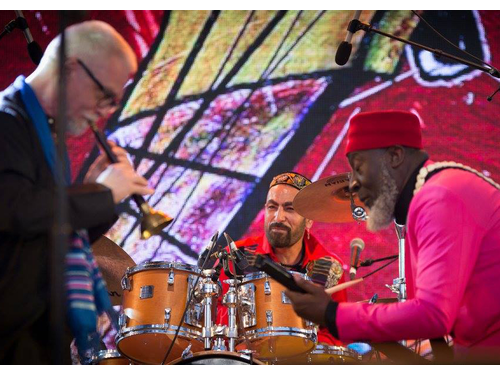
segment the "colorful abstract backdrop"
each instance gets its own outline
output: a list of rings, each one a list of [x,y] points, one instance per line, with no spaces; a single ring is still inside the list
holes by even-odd
[[[349,119],[358,112],[381,109],[408,109],[420,117],[426,148],[434,161],[451,160],[465,163],[500,182],[500,156],[498,150],[500,138],[500,96],[489,103],[486,99],[500,84],[488,75],[383,37],[358,32],[353,39],[353,51],[349,63],[341,68],[333,62],[337,46],[344,38],[353,11],[90,11],[83,17],[108,21],[130,42],[141,62],[138,73],[128,86],[121,107],[102,127],[108,136],[127,149],[140,173],[148,179],[157,192],[147,199],[151,205],[176,218],[163,234],[146,241],[140,240],[137,209],[132,201],[120,204],[120,219],[107,235],[126,250],[137,263],[150,260],[195,263],[199,253],[215,231],[226,232],[236,239],[263,231],[263,206],[269,183],[273,176],[286,170],[295,170],[315,180],[350,170],[343,152]],[[500,66],[500,11],[419,11],[420,15],[458,47],[496,66]],[[398,253],[397,240],[393,228],[372,235],[362,223],[332,224],[315,223],[311,231],[329,249],[349,262],[349,241],[358,236],[367,243],[361,258],[376,258]],[[465,57],[464,53],[446,44],[409,11],[362,11],[361,20],[387,32]],[[2,68],[0,83],[2,90],[20,74],[28,74],[35,68],[28,58],[22,33],[17,31],[0,40]],[[381,298],[394,296],[385,285],[398,276],[397,261],[349,292],[349,299],[355,301],[369,298],[376,292]],[[74,179],[80,180],[97,154],[91,133],[68,141]],[[52,11],[24,11],[33,35],[43,48],[58,33],[59,13]],[[0,25],[15,17],[13,11],[0,11]]]

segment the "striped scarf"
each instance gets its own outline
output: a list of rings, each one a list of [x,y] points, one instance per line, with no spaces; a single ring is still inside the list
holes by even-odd
[[[68,319],[71,330],[74,336],[80,359],[82,364],[90,363],[93,356],[97,354],[100,346],[100,338],[97,332],[97,316],[106,311],[113,317],[113,311],[106,286],[90,247],[87,230],[79,230],[71,235],[69,250],[65,258],[65,281],[67,293]]]

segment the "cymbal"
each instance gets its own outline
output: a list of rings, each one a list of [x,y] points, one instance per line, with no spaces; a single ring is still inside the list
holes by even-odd
[[[91,245],[97,263],[107,286],[111,302],[114,305],[121,305],[122,301],[122,295],[121,280],[128,267],[132,267],[136,265],[133,259],[119,246],[111,240],[104,236],[101,237]]]
[[[351,194],[348,187],[349,183],[349,173],[345,173],[321,179],[307,186],[300,191],[294,199],[293,204],[295,211],[304,217],[318,222],[335,223],[342,223],[355,221],[352,216],[351,205]],[[354,204],[366,209],[355,193],[353,193]]]

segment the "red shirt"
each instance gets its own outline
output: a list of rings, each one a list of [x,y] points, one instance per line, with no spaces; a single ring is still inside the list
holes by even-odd
[[[345,278],[343,270],[343,262],[337,255],[332,252],[325,249],[316,239],[312,234],[308,237],[304,237],[303,255],[300,263],[298,272],[307,273],[315,281],[323,284],[328,283],[327,287],[329,287],[345,282]],[[271,260],[280,263],[274,252],[265,235],[261,235],[244,239],[235,242],[238,248],[244,248],[244,251],[251,254],[265,254],[269,256]],[[329,345],[342,345],[342,343],[333,337],[326,328],[322,327],[318,330],[318,343],[323,343]],[[317,260],[327,261],[331,262],[330,273],[336,275],[330,278],[315,272],[314,266]],[[217,320],[217,324],[227,324],[227,308],[222,303],[220,298],[218,306]],[[332,299],[338,302],[343,302],[347,301],[347,294],[345,289],[332,295]],[[223,290],[222,295],[228,291],[228,285],[222,281],[228,279],[228,276],[223,272],[219,278],[222,282]],[[292,270],[297,270],[294,266]]]

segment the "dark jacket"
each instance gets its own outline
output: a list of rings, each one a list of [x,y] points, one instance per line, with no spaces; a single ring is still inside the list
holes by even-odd
[[[0,363],[16,362],[19,350],[38,348],[42,351],[47,351],[43,346],[50,347],[48,327],[48,312],[50,233],[53,223],[55,200],[55,184],[53,174],[45,159],[40,141],[32,122],[26,112],[18,90],[11,86],[0,94]],[[67,189],[69,221],[72,229],[88,228],[93,241],[108,230],[116,219],[112,195],[109,189],[99,184],[70,185]],[[25,363],[44,363],[48,359],[41,353],[26,353]],[[29,357],[35,355],[35,359]]]

